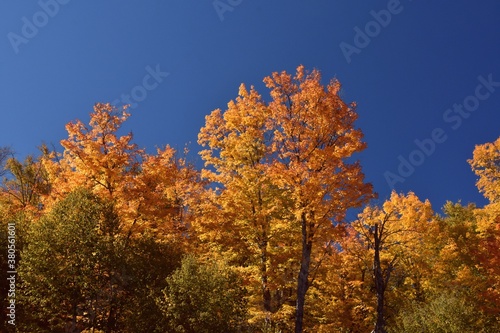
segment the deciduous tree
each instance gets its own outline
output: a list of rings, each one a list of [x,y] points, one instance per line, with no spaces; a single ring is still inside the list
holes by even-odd
[[[40,222],[32,224],[29,233],[27,246],[23,249],[19,275],[23,281],[21,303],[27,309],[31,309],[31,320],[24,320],[22,326],[27,330],[41,330],[55,332],[77,332],[84,328],[100,328],[108,332],[117,331],[118,299],[123,296],[123,284],[120,263],[120,247],[116,245],[117,217],[110,206],[86,190],[78,189],[54,205],[49,214],[43,217]]]
[[[15,210],[24,210],[28,209],[32,211],[42,210],[42,199],[50,193],[51,187],[48,175],[40,158],[35,158],[29,154],[22,163],[14,157],[8,159],[6,165],[6,171],[7,169],[11,177],[4,179],[1,190],[5,195],[6,199],[10,202],[11,208]]]
[[[167,278],[167,285],[163,292],[163,296],[158,298],[158,302],[163,311],[170,332],[196,333],[227,332],[240,332],[246,325],[246,292],[242,285],[242,280],[232,269],[221,262],[202,263],[192,256],[186,256],[182,262],[182,266]]]
[[[203,239],[208,240],[214,250],[219,247],[226,258],[231,262],[247,269],[243,269],[244,273],[255,288],[251,300],[253,321],[259,321],[259,317],[269,326],[274,324],[272,319],[288,299],[285,291],[290,287],[286,278],[291,262],[290,254],[294,250],[286,247],[294,242],[293,236],[285,216],[283,191],[273,185],[269,171],[271,153],[270,152],[269,131],[266,127],[269,117],[266,105],[259,94],[252,88],[249,91],[241,84],[238,99],[230,102],[226,111],[216,110],[206,117],[206,123],[199,135],[199,143],[208,148],[200,152],[207,168],[201,174],[218,187],[206,190],[205,213],[200,222],[194,225]]]
[[[132,133],[125,135],[119,136],[118,131],[123,123],[129,116],[125,108],[118,109],[108,104],[97,103],[94,107],[94,111],[90,114],[90,121],[88,127],[80,121],[70,122],[65,126],[68,133],[68,138],[60,141],[65,151],[59,157],[55,152],[47,153],[44,162],[53,187],[48,204],[64,196],[76,188],[83,187],[104,198],[115,200],[118,212],[125,221],[133,220],[137,204],[133,197],[129,196],[134,177],[138,172],[141,159],[143,152],[132,141]]]
[[[362,151],[366,146],[362,139],[363,133],[353,125],[357,117],[354,103],[346,104],[339,95],[340,82],[333,80],[324,88],[319,71],[306,72],[303,66],[299,66],[294,77],[285,72],[273,74],[264,80],[271,93],[272,100],[269,104],[272,136],[271,151],[273,158],[270,169],[274,184],[285,190],[292,204],[287,207],[292,218],[291,222],[299,228],[301,237],[301,248],[300,267],[297,280],[297,297],[295,327],[295,333],[302,332],[305,300],[306,293],[310,283],[309,277],[313,266],[311,259],[315,246],[321,250],[323,244],[330,242],[333,236],[332,223],[342,221],[349,208],[358,207],[372,197],[372,186],[365,183],[360,164],[350,159],[354,153]]]
[[[407,264],[414,264],[419,262],[421,257],[425,253],[423,245],[426,233],[435,226],[432,222],[433,212],[429,201],[421,202],[415,194],[411,192],[407,195],[400,195],[393,192],[389,200],[385,201],[382,207],[370,206],[365,208],[353,226],[359,234],[363,243],[371,254],[372,274],[377,304],[376,309],[377,316],[374,333],[386,333],[387,314],[386,293],[391,281],[395,279],[395,273],[400,269],[399,279],[403,279],[399,285],[410,284],[412,287],[412,295],[422,293],[418,271],[413,273]]]
[[[473,153],[473,158],[468,161],[475,173],[479,178],[476,184],[478,188],[491,203],[500,203],[500,137],[496,141],[476,146]]]
[[[43,162],[53,189],[44,201],[48,207],[74,189],[81,187],[87,188],[95,194],[104,199],[113,201],[121,222],[121,232],[130,236],[139,235],[147,230],[165,235],[179,235],[184,232],[187,224],[186,211],[188,193],[194,189],[198,176],[193,167],[183,159],[176,156],[175,150],[168,146],[157,151],[157,155],[148,155],[134,143],[132,133],[120,135],[120,128],[129,116],[125,108],[119,109],[109,104],[96,103],[90,117],[90,121],[88,126],[79,121],[71,122],[66,125],[68,138],[60,142],[64,149],[62,154],[46,151]]]
[[[493,142],[477,145],[474,150],[472,159],[468,161],[471,165],[472,169],[479,178],[476,184],[478,188],[484,195],[489,200],[489,204],[482,209],[476,210],[477,232],[480,239],[480,243],[476,253],[476,257],[480,263],[479,265],[486,275],[488,280],[488,289],[483,292],[485,310],[500,318],[500,227],[500,137]]]
[[[278,245],[279,249],[290,254],[289,260],[297,261],[295,332],[302,332],[305,298],[310,282],[310,273],[320,264],[311,260],[322,257],[321,253],[334,236],[332,224],[343,220],[347,210],[352,207],[358,207],[372,196],[372,186],[364,183],[360,165],[350,160],[351,156],[365,148],[362,138],[362,132],[353,126],[357,116],[354,103],[348,105],[339,97],[340,85],[339,81],[332,81],[326,87],[322,85],[319,71],[306,72],[303,66],[299,66],[294,77],[285,72],[273,74],[264,80],[271,93],[272,100],[265,104],[253,89],[249,92],[242,86],[238,100],[229,104],[226,113],[216,110],[207,119],[207,124],[200,134],[200,143],[211,147],[202,154],[208,165],[215,165],[216,173],[205,171],[207,176],[224,185],[237,219],[245,222],[234,231],[255,248],[260,250],[262,264],[266,262],[269,237],[277,235],[278,230],[285,230],[288,238]],[[265,274],[261,274],[264,308],[269,308],[268,303]],[[260,272],[268,270],[265,263]],[[222,211],[228,210],[221,204]]]
[[[10,156],[13,154],[11,149],[8,147],[0,147],[0,177],[4,175],[6,173],[5,164],[9,157]]]

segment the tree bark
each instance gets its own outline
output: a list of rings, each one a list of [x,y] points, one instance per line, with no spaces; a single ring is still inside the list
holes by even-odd
[[[385,326],[384,300],[386,285],[381,266],[380,258],[381,236],[381,232],[379,232],[378,224],[375,224],[374,237],[374,267],[373,265],[376,294],[377,302],[377,318],[374,333],[386,333]]]
[[[268,284],[267,261],[267,240],[264,238],[261,245],[261,269],[260,267],[261,273],[261,287],[263,299],[264,308],[267,313],[272,311],[271,299],[271,295]],[[264,234],[264,236],[265,237],[268,235]]]
[[[312,247],[312,242],[308,236],[307,229],[307,221],[304,215],[302,218],[302,252],[301,265],[298,277],[297,293],[296,314],[295,329],[295,333],[303,333],[303,319],[304,313],[305,297],[308,287],[308,281],[310,264]]]

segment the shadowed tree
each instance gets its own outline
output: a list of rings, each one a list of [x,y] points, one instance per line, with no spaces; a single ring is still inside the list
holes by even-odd
[[[28,236],[27,246],[23,249],[19,272],[22,282],[21,304],[27,309],[32,309],[32,320],[23,323],[25,329],[32,330],[44,329],[51,332],[78,332],[85,328],[99,328],[107,332],[116,332],[119,305],[120,299],[123,295],[122,265],[119,241],[116,237],[118,221],[112,207],[84,189],[78,189],[54,205],[50,212],[38,222],[32,224]]]
[[[6,168],[11,176],[3,181],[2,189],[12,206],[18,209],[42,210],[42,198],[50,193],[51,188],[47,173],[41,159],[36,159],[32,156],[27,156],[23,162],[21,162],[14,158],[7,159]]]
[[[220,262],[210,262],[205,264],[200,262],[192,256],[186,256],[182,262],[182,266],[167,278],[167,285],[163,292],[163,297],[159,297],[157,301],[164,314],[170,332],[188,333],[239,332],[245,326],[246,318],[246,291],[242,286],[242,280],[231,268]]]
[[[8,147],[0,147],[0,177],[4,176],[7,171],[5,168],[5,164],[8,158],[13,155],[13,154],[12,150]]]
[[[476,214],[477,226],[475,231],[480,240],[479,245],[475,252],[475,256],[479,262],[478,266],[482,272],[487,277],[486,290],[484,290],[481,296],[484,301],[483,306],[484,310],[499,318],[500,316],[500,137],[493,142],[477,145],[473,152],[473,158],[468,161],[472,168],[478,179],[476,184],[479,190],[490,202],[482,209],[476,210]]]

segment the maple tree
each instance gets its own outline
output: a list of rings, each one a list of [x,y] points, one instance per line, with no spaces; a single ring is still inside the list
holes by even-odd
[[[472,159],[468,160],[474,172],[479,178],[476,184],[478,188],[491,203],[496,203],[500,202],[500,137],[497,140],[491,143],[486,143],[481,145],[477,145],[474,150]]]
[[[282,278],[289,266],[289,256],[283,255],[283,243],[291,241],[290,228],[281,220],[285,213],[282,208],[284,199],[282,191],[273,184],[269,172],[270,144],[268,140],[269,131],[266,127],[268,120],[267,107],[258,93],[252,87],[249,91],[241,84],[238,99],[230,102],[226,111],[216,110],[206,117],[206,125],[200,130],[199,143],[209,148],[200,152],[206,166],[212,166],[213,170],[207,168],[202,170],[202,176],[214,183],[222,185],[221,188],[210,189],[205,193],[204,212],[201,222],[193,225],[199,231],[200,237],[216,247],[222,246],[221,251],[240,266],[247,266],[246,274],[260,296],[252,298],[254,321],[261,317],[268,322],[280,311],[287,298],[282,296],[285,289],[289,289],[288,282]]]
[[[306,314],[307,328],[315,332],[369,332],[373,327],[375,308],[375,303],[372,296],[372,284],[370,260],[372,259],[364,244],[360,240],[357,232],[348,224],[340,228],[339,235],[322,260],[322,264],[316,272],[315,280],[311,283],[306,301],[309,308]]]
[[[340,95],[341,84],[334,79],[324,86],[319,71],[298,67],[294,75],[278,71],[263,79],[271,98],[264,98],[252,87],[240,86],[237,97],[223,110],[217,109],[207,116],[198,136],[204,167],[199,170],[189,161],[187,148],[182,156],[168,144],[149,154],[134,143],[132,133],[122,134],[123,124],[129,117],[128,109],[97,102],[87,125],[78,120],[67,124],[68,137],[61,141],[61,154],[42,145],[40,155],[18,160],[9,148],[0,148],[0,172],[3,176],[0,192],[0,246],[8,246],[6,223],[15,223],[16,266],[20,274],[16,282],[18,332],[97,331],[101,332],[230,331],[272,332],[439,332],[492,332],[500,330],[500,139],[476,146],[469,164],[478,177],[477,188],[490,201],[483,207],[448,202],[443,208],[443,217],[433,212],[430,202],[421,200],[412,192],[403,195],[395,192],[380,205],[366,203],[375,196],[371,185],[366,183],[359,163],[352,158],[366,147],[362,132],[354,126],[357,116],[355,103],[345,104]],[[362,207],[354,221],[347,221],[347,210]],[[8,303],[6,278],[0,292],[2,305]],[[5,277],[6,256],[0,258]]]
[[[194,189],[193,184],[197,184],[197,172],[183,159],[177,157],[175,150],[168,146],[157,151],[157,155],[148,155],[134,143],[132,133],[119,136],[118,131],[129,116],[125,108],[119,109],[109,104],[97,103],[90,115],[89,127],[79,121],[67,123],[68,138],[60,142],[64,149],[62,154],[46,151],[42,161],[53,189],[45,198],[44,202],[48,207],[76,188],[83,187],[88,189],[99,196],[113,201],[122,222],[122,231],[131,235],[139,234],[147,230],[166,234],[178,234],[185,231],[186,219],[185,208],[188,192]]]
[[[498,299],[495,299],[495,282],[498,276],[486,263],[483,258],[497,260],[494,250],[486,255],[485,239],[479,229],[481,216],[485,211],[472,204],[463,207],[460,203],[447,202],[443,208],[444,216],[436,219],[436,228],[430,228],[421,248],[431,269],[419,269],[423,290],[418,298],[410,298],[403,302],[397,301],[401,306],[400,310],[393,321],[391,332],[409,332],[426,331],[437,332],[446,327],[449,332],[492,332],[498,330]]]
[[[246,206],[235,206],[240,208],[239,217],[247,213],[246,224],[261,231],[259,237],[246,237],[260,250],[263,266],[261,271],[265,272],[269,231],[273,220],[292,236],[299,240],[296,297],[295,332],[303,331],[304,302],[310,281],[310,273],[314,266],[311,262],[314,244],[327,244],[333,236],[333,222],[343,220],[347,209],[360,206],[372,196],[372,186],[364,183],[360,165],[346,161],[355,153],[365,149],[365,144],[361,141],[362,133],[353,126],[356,119],[355,104],[348,105],[339,97],[340,83],[334,80],[324,88],[319,71],[306,72],[303,66],[299,66],[294,77],[285,72],[273,74],[263,80],[271,91],[272,102],[265,103],[253,88],[248,92],[242,85],[238,101],[229,103],[227,112],[222,115],[220,110],[216,110],[207,119],[207,125],[200,133],[200,142],[212,148],[201,153],[207,164],[216,166],[217,174],[205,169],[205,175],[224,185],[230,201],[245,196]],[[265,308],[270,308],[266,287],[267,273],[261,275]],[[249,211],[240,210],[244,207]]]
[[[397,268],[407,262],[413,262],[423,254],[421,245],[424,234],[433,228],[432,220],[433,212],[429,201],[421,202],[415,194],[411,192],[407,195],[402,195],[392,192],[390,199],[384,202],[382,207],[366,207],[353,224],[354,229],[359,233],[362,241],[370,251],[372,256],[372,273],[377,303],[376,308],[377,315],[374,332],[379,333],[386,333],[386,292]],[[419,293],[420,284],[418,280],[414,279],[406,273],[407,277],[411,282],[415,293]]]
[[[477,145],[473,152],[473,158],[467,161],[471,164],[472,169],[479,178],[476,184],[478,188],[484,195],[489,200],[489,204],[482,209],[475,210],[477,223],[476,232],[480,240],[475,252],[480,268],[487,279],[487,288],[483,291],[482,297],[487,301],[483,303],[483,308],[494,315],[500,318],[500,313],[498,305],[500,302],[500,137],[493,142]]]
[[[203,183],[199,178],[199,172],[194,169],[193,165],[187,162],[186,158],[180,158],[172,147],[167,146],[162,149],[157,149],[157,155],[144,155],[138,175],[134,177],[134,183],[128,190],[128,195],[135,199],[137,210],[134,219],[136,232],[146,230],[150,232],[157,233],[159,238],[180,241],[185,239],[179,235],[185,235],[189,232],[188,227],[192,218],[192,213],[188,208],[191,202],[199,199]]]
[[[138,172],[139,164],[143,152],[132,141],[132,133],[118,137],[117,132],[122,124],[129,116],[125,107],[120,110],[108,104],[96,103],[93,111],[90,115],[89,127],[80,121],[70,122],[65,126],[68,133],[68,138],[60,141],[64,149],[62,155],[54,152],[45,152],[44,164],[53,187],[47,205],[79,187],[84,187],[103,197],[110,198],[123,198],[116,203],[121,206],[119,210],[123,212],[129,212],[135,208],[132,204],[136,202],[131,198],[127,197],[133,178]]]
[[[349,163],[348,159],[353,154],[364,149],[366,145],[361,141],[363,132],[353,127],[357,116],[354,103],[348,105],[339,96],[340,82],[333,80],[325,88],[321,83],[320,71],[314,70],[307,74],[303,66],[299,66],[294,77],[285,72],[275,73],[264,80],[271,93],[272,100],[269,104],[273,141],[271,145],[271,152],[274,157],[270,169],[275,184],[284,189],[291,203],[287,208],[294,224],[299,228],[301,237],[301,255],[297,283],[297,297],[295,327],[295,332],[302,332],[305,297],[310,282],[311,260],[314,245],[328,244],[333,236],[332,223],[342,221],[345,216],[347,209],[359,206],[372,197],[372,186],[363,182],[364,176],[358,163]]]

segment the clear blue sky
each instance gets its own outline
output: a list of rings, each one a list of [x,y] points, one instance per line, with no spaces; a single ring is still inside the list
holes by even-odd
[[[274,1],[256,0],[80,1],[57,0],[23,1],[8,0],[0,2],[0,145],[11,145],[21,158],[35,152],[40,142],[53,143],[60,149],[59,141],[66,137],[64,124],[77,118],[87,122],[94,103],[115,101],[123,94],[132,94],[132,102],[138,102],[124,130],[133,130],[137,144],[153,153],[156,146],[170,144],[180,149],[188,142],[195,160],[198,149],[197,135],[206,115],[216,108],[225,108],[228,101],[236,97],[240,82],[255,86],[267,98],[262,79],[274,71],[294,71],[299,64],[322,71],[325,83],[334,76],[342,82],[344,100],[358,102],[359,120],[357,124],[364,132],[368,148],[359,156],[368,181],[372,182],[381,199],[386,199],[391,189],[386,178],[391,173],[395,189],[404,192],[412,190],[422,199],[429,198],[437,211],[447,201],[486,203],[475,187],[475,177],[467,163],[476,144],[493,141],[500,136],[500,83],[500,20],[500,3],[496,0],[414,1],[290,0]],[[397,171],[402,158],[418,166]],[[415,139],[425,143],[424,148],[418,148]]]

